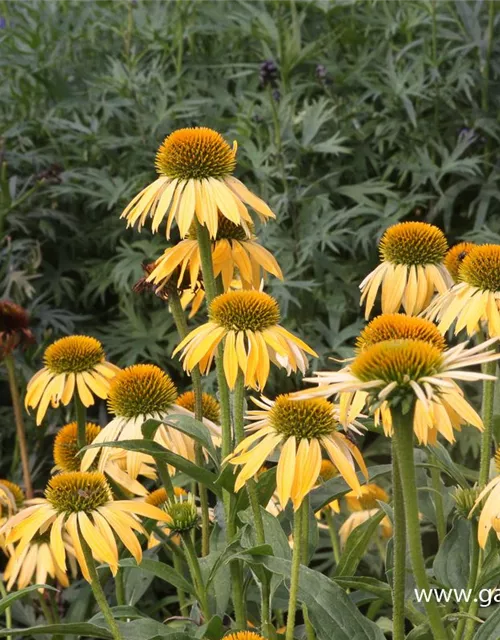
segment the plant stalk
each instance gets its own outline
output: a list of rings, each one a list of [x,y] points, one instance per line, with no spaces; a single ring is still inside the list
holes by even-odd
[[[77,427],[77,443],[80,450],[84,448],[87,444],[86,439],[86,409],[81,400],[77,391],[74,395],[75,404],[75,408]]]
[[[295,621],[299,582],[301,560],[303,553],[302,547],[304,543],[303,538],[302,526],[303,522],[303,510],[307,509],[307,505],[304,501],[295,514],[294,519],[293,542],[294,546],[293,550],[289,601],[287,620],[286,633],[285,640],[294,640]]]
[[[27,498],[32,499],[34,495],[30,471],[29,456],[24,422],[22,410],[22,405],[16,378],[15,366],[12,354],[7,354],[4,359],[7,373],[13,408],[15,421],[17,438],[21,459],[24,485]]]
[[[482,435],[480,463],[479,476],[479,486],[483,486],[487,483],[489,478],[490,462],[492,452],[493,430],[494,397],[495,385],[495,380],[484,380],[483,385],[482,412],[482,417],[484,428]],[[485,373],[495,375],[497,363],[494,361],[485,364],[483,368]]]
[[[404,414],[400,411],[394,411],[394,426],[393,438],[397,460],[397,467],[399,471],[402,487],[408,544],[416,584],[419,589],[429,592],[429,583],[427,578],[420,531],[419,512],[414,458],[413,451],[413,411]],[[447,640],[447,634],[437,603],[431,600],[425,606],[430,626],[435,640]]]
[[[186,557],[196,591],[202,613],[205,619],[205,623],[209,621],[211,617],[209,608],[207,592],[204,583],[195,548],[189,532],[181,534]]]
[[[340,559],[341,553],[339,540],[333,517],[329,505],[325,505],[323,512],[324,512],[325,520],[328,527],[335,563],[337,565]]]
[[[97,603],[109,627],[114,640],[124,640],[118,627],[117,622],[113,616],[100,582],[92,553],[83,536],[80,540],[85,561],[88,569],[90,580],[90,585]]]
[[[394,564],[392,592],[393,608],[393,640],[404,640],[405,636],[405,593],[406,571],[406,532],[405,509],[397,455],[393,440],[392,465],[393,503],[394,523],[393,544]]]
[[[206,488],[202,483],[198,483],[198,493],[200,498],[201,514],[202,548],[202,556],[208,555],[209,551],[210,521],[209,518],[209,508],[208,493]],[[188,333],[188,327],[184,311],[181,304],[178,293],[175,289],[169,298],[170,308],[179,336],[182,340]],[[195,401],[195,419],[201,422],[203,421],[202,386],[200,370],[197,365],[191,372],[191,376]],[[203,466],[204,462],[201,444],[195,443],[195,461],[198,466]]]

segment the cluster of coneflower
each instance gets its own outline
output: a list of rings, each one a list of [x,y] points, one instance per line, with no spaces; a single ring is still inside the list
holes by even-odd
[[[364,420],[372,420],[393,442],[394,577],[393,581],[394,639],[404,638],[406,543],[418,588],[429,588],[420,539],[413,443],[435,445],[440,435],[450,443],[462,425],[470,424],[484,432],[480,482],[487,483],[491,434],[491,416],[484,421],[466,399],[459,382],[481,381],[489,389],[495,378],[497,354],[494,346],[500,334],[500,246],[463,244],[448,250],[446,238],[436,226],[421,222],[404,222],[388,228],[380,243],[381,264],[359,285],[368,320],[380,296],[382,314],[372,320],[358,338],[354,357],[337,371],[319,371],[304,381],[314,384],[290,395],[251,397],[257,408],[245,412],[247,390],[263,392],[272,367],[305,374],[316,351],[281,325],[279,303],[262,289],[269,276],[283,278],[277,259],[258,243],[253,210],[263,223],[275,217],[269,206],[234,176],[237,149],[210,128],[179,129],[167,137],[157,152],[158,178],[131,201],[122,214],[128,225],[170,235],[175,224],[181,239],[149,266],[139,288],[149,286],[168,303],[180,337],[174,353],[192,379],[192,390],[180,396],[171,378],[153,364],[140,364],[121,369],[107,361],[100,341],[88,336],[68,336],[46,348],[43,368],[28,382],[25,409],[35,411],[37,426],[44,422],[50,407],[71,407],[75,420],[59,429],[54,446],[55,467],[42,499],[25,499],[20,490],[0,481],[4,520],[1,533],[9,561],[6,575],[9,588],[51,578],[64,586],[79,568],[89,582],[114,638],[122,638],[121,628],[109,606],[97,575],[96,562],[107,564],[118,581],[121,556],[128,551],[140,564],[144,547],[175,539],[184,552],[204,621],[214,614],[197,557],[209,553],[212,501],[200,477],[197,491],[181,491],[176,473],[181,459],[201,467],[210,465],[211,448],[203,447],[193,431],[182,427],[179,417],[194,420],[220,452],[222,466],[231,465],[235,473],[234,491],[221,490],[227,540],[239,538],[234,494],[247,491],[257,544],[267,543],[256,480],[269,457],[277,451],[276,492],[269,508],[283,510],[290,501],[294,510],[293,553],[285,639],[294,639],[299,578],[308,534],[309,494],[317,484],[337,474],[346,481],[346,502],[353,514],[340,532],[342,541],[363,518],[370,517],[390,496],[369,480],[369,470],[348,432],[362,433]],[[231,562],[233,616],[236,630],[232,640],[256,640],[267,636],[274,622],[269,584],[261,583],[260,633],[245,631],[247,620],[241,559]],[[489,528],[500,529],[491,501],[498,491],[497,478],[482,494],[492,491],[479,520],[479,543],[484,547]],[[463,343],[448,348],[443,334],[455,323],[455,331],[486,336],[484,341],[470,348]],[[87,421],[86,411],[98,398],[105,400],[112,418],[104,428]],[[434,637],[446,639],[446,627],[434,602],[425,605]],[[202,392],[202,377],[216,367],[219,399]],[[0,326],[0,349],[11,350],[19,335]],[[335,552],[337,531],[331,517],[340,507],[334,500],[325,510]],[[205,302],[209,319],[190,328],[188,320],[198,316]],[[392,524],[387,517],[380,521],[385,537],[393,535]],[[176,454],[162,464],[161,451]],[[201,540],[191,534],[201,523]],[[185,609],[184,594],[179,594],[180,608]],[[157,523],[155,530],[141,520]]]

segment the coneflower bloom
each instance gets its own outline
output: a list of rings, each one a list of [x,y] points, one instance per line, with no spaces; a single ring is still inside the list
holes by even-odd
[[[245,438],[236,448],[228,459],[230,464],[242,466],[236,479],[235,490],[239,491],[249,479],[255,475],[268,457],[276,448],[281,447],[277,469],[277,494],[283,508],[292,499],[294,510],[298,509],[319,478],[322,465],[322,449],[326,452],[340,474],[354,491],[360,492],[360,484],[356,475],[355,461],[367,478],[367,471],[362,455],[356,446],[343,434],[338,432],[339,425],[336,415],[336,406],[322,398],[302,400],[288,394],[278,396],[274,402],[265,398],[254,400],[261,409],[249,411],[247,417],[254,423],[252,427],[253,433]]]
[[[259,289],[263,276],[269,273],[283,280],[281,270],[274,256],[257,242],[257,238],[253,234],[251,230],[249,235],[244,228],[220,216],[216,238],[212,242],[212,259],[215,278],[221,276],[224,291],[228,290],[235,276],[237,268],[243,289]],[[148,281],[157,286],[160,291],[164,282],[169,280],[174,272],[178,271],[179,282],[183,280],[185,274],[189,274],[191,286],[195,286],[201,276],[201,265],[199,245],[197,238],[196,227],[191,227],[188,238],[181,241],[173,247],[167,248],[162,256],[156,261],[154,270],[148,277]]]
[[[378,291],[382,288],[381,304],[383,313],[394,313],[402,306],[408,315],[418,315],[429,303],[435,292],[444,293],[452,283],[451,278],[443,264],[448,246],[443,232],[438,228],[430,224],[421,222],[403,222],[390,227],[385,231],[379,246],[380,255],[382,262],[360,283],[361,297],[360,304],[366,303],[365,316],[368,320],[373,308]]]
[[[79,453],[80,449],[77,436],[78,429],[76,421],[62,427],[57,434],[54,441],[53,454],[56,471],[62,472],[81,471],[82,457]],[[131,478],[122,467],[121,460],[127,461],[125,452],[113,450],[108,459],[103,469],[104,473],[119,486],[138,496],[144,496],[148,493],[144,486],[136,480]],[[92,444],[101,431],[101,427],[93,423],[87,422],[85,432],[86,445]],[[140,468],[138,475],[145,475],[151,478],[156,478],[155,470],[144,463]],[[95,460],[90,470],[97,470],[97,461]]]
[[[374,318],[361,332],[356,341],[356,351],[360,352],[374,344],[390,340],[408,339],[424,341],[434,345],[441,351],[446,348],[446,342],[442,334],[437,328],[435,324],[423,318],[396,313],[382,314]]]
[[[3,524],[7,517],[9,517],[18,511],[18,509],[22,507],[25,501],[26,497],[23,490],[17,484],[5,479],[0,479],[0,524]]]
[[[169,501],[165,488],[160,488],[153,491],[146,496],[145,502],[163,510]],[[162,542],[153,531],[148,538],[148,549],[153,548]],[[187,496],[188,492],[181,487],[175,486],[174,489],[174,494],[176,497]],[[172,532],[169,524],[162,523],[160,527],[161,531],[167,536],[171,536]],[[180,538],[177,534],[171,538],[176,544],[180,544]]]
[[[156,166],[159,177],[135,197],[122,213],[130,227],[137,224],[139,231],[150,216],[153,234],[157,231],[162,221],[166,218],[166,237],[170,237],[171,224],[176,220],[181,238],[185,236],[194,220],[207,227],[211,237],[216,238],[219,213],[236,224],[246,227],[253,222],[244,203],[250,205],[263,220],[276,217],[268,205],[254,194],[241,182],[232,175],[236,165],[236,142],[231,148],[220,134],[210,128],[196,127],[176,130],[165,138],[156,155]]]
[[[85,540],[91,551],[92,555],[97,561],[108,563],[114,576],[118,569],[119,556],[116,538],[125,545],[139,564],[142,559],[142,549],[135,532],[147,535],[137,516],[168,522],[170,518],[160,509],[141,501],[123,500],[113,501],[111,490],[103,474],[96,472],[69,472],[56,475],[51,478],[45,492],[45,498],[37,500],[35,504],[24,509],[10,519],[3,527],[7,531],[6,544],[18,543],[16,550],[20,556],[38,534],[47,536],[51,552],[57,566],[62,573],[66,572],[66,561],[67,549],[63,539],[67,535],[85,579],[90,582],[90,577],[80,541]]]
[[[439,321],[438,327],[444,334],[455,321],[455,334],[459,333],[462,329],[466,329],[468,336],[473,335],[478,331],[480,323],[484,323],[486,331],[489,336],[500,337],[500,313],[499,309],[500,293],[500,245],[490,245],[473,246],[462,261],[458,271],[459,282],[443,295],[438,297],[429,307],[426,313],[428,317]]]
[[[344,495],[344,499],[348,510],[351,512],[339,529],[339,537],[342,546],[345,546],[347,539],[354,530],[373,516],[380,512],[380,506],[377,501],[388,502],[389,497],[386,491],[381,487],[375,483],[371,483],[361,486],[361,492],[359,495],[351,491]],[[393,532],[392,525],[388,517],[386,515],[381,521],[379,525],[379,532],[382,537],[386,539],[391,537]]]
[[[450,248],[446,254],[444,261],[444,265],[455,283],[460,282],[459,270],[464,259],[476,244],[471,242],[461,242]]]
[[[205,419],[215,424],[220,424],[220,405],[216,397],[208,393],[202,392],[202,414]],[[194,391],[188,391],[178,396],[176,403],[179,406],[194,414],[195,410],[195,395]]]
[[[468,367],[496,360],[500,355],[487,350],[497,339],[491,340],[468,350],[465,342],[445,351],[430,342],[409,339],[399,339],[376,343],[361,351],[349,366],[337,372],[320,372],[308,380],[319,384],[319,388],[303,392],[306,397],[323,396],[327,397],[346,394],[347,404],[355,403],[358,410],[365,405],[375,412],[376,421],[381,420],[386,435],[392,435],[392,410],[402,403],[414,404],[413,427],[418,440],[422,444],[435,443],[438,432],[450,442],[455,441],[454,430],[459,430],[462,424],[471,424],[482,431],[483,425],[481,418],[466,400],[455,380],[471,381],[496,379],[492,376],[474,371],[466,371]]]
[[[251,631],[237,631],[239,632],[232,633],[226,636],[225,636],[224,640],[265,640],[263,636]]]
[[[112,380],[108,398],[108,410],[115,416],[99,433],[93,441],[93,445],[109,442],[143,439],[142,426],[148,419],[165,420],[170,414],[192,414],[176,404],[177,390],[170,377],[157,366],[146,364],[137,364],[124,369]],[[190,438],[172,427],[161,424],[155,432],[154,440],[165,447],[194,462],[195,458],[194,441]],[[85,452],[82,459],[82,470],[88,470],[99,454],[98,469],[104,472],[109,461],[113,459],[113,449],[106,447],[94,447]],[[151,456],[135,451],[126,451],[126,470],[132,480],[136,479],[140,472],[142,465],[152,462]]]
[[[460,501],[464,507],[470,498],[476,492],[477,496],[469,515],[470,518],[478,507],[482,504],[478,525],[478,540],[480,547],[484,549],[491,529],[495,531],[498,539],[500,539],[500,510],[499,506],[500,496],[500,475],[496,475],[479,493],[477,486],[473,488],[468,495],[463,495]],[[495,465],[497,474],[500,474],[500,447],[495,452]]]
[[[262,390],[268,380],[271,362],[290,371],[305,371],[307,364],[306,352],[313,356],[318,356],[308,345],[279,325],[280,313],[276,300],[267,294],[257,291],[232,291],[216,297],[209,306],[209,321],[193,330],[175,349],[174,355],[182,351],[183,368],[189,372],[198,364],[202,373],[208,373],[218,346],[222,341],[224,355],[223,360],[225,376],[230,389],[234,388],[239,370],[243,373],[246,386]]]
[[[78,335],[74,335],[57,340],[46,349],[44,355],[44,367],[32,377],[28,384],[25,402],[26,409],[38,407],[36,417],[37,425],[41,424],[50,402],[54,406],[58,406],[60,402],[67,406],[76,392],[85,407],[94,405],[94,394],[103,399],[107,397],[110,381],[120,369],[105,360],[105,354],[101,343],[93,337]]]
[[[38,584],[46,584],[49,577],[63,587],[68,587],[70,583],[68,573],[75,579],[77,572],[75,552],[68,535],[65,531],[62,536],[62,541],[69,566],[65,571],[61,570],[56,560],[50,541],[50,536],[46,534],[36,535],[20,553],[19,546],[9,545],[9,552],[10,556],[4,571],[4,578],[7,583],[6,588],[10,591],[15,584],[17,590],[25,588],[34,581]],[[41,587],[38,591],[43,592],[45,588]]]
[[[6,300],[0,300],[0,360],[11,353],[18,346],[23,347],[35,342],[35,338],[29,327],[30,323],[28,314],[25,309],[13,302]]]

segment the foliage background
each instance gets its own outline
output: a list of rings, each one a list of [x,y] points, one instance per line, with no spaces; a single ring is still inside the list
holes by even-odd
[[[77,331],[102,338],[109,356],[120,365],[147,360],[163,366],[179,380],[180,367],[169,359],[177,337],[168,314],[156,298],[133,295],[131,287],[141,275],[141,262],[157,257],[166,245],[163,237],[127,230],[118,215],[131,197],[154,178],[154,153],[160,142],[172,129],[199,124],[215,128],[239,144],[238,175],[272,205],[278,221],[258,230],[262,243],[280,260],[286,282],[271,282],[268,289],[280,302],[286,326],[306,339],[323,356],[346,357],[362,323],[357,285],[377,262],[376,241],[387,226],[403,219],[430,220],[445,229],[452,244],[461,239],[500,242],[498,145],[499,135],[499,45],[493,37],[498,3],[475,1],[356,1],[142,0],[78,2],[0,2],[0,152],[3,163],[0,203],[0,293],[30,308],[39,343],[19,360],[26,377],[39,366],[43,347],[56,337]],[[7,390],[1,387],[0,440],[3,473],[17,464],[11,450],[13,428]],[[263,77],[261,64],[273,60],[278,70]],[[54,426],[36,434],[39,452]]]

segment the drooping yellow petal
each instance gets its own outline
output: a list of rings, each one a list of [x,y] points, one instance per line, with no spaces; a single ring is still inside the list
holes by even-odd
[[[296,455],[296,441],[295,436],[290,436],[285,442],[282,448],[278,463],[276,476],[277,484],[277,491],[278,497],[283,508],[284,509],[290,498],[294,476]]]

